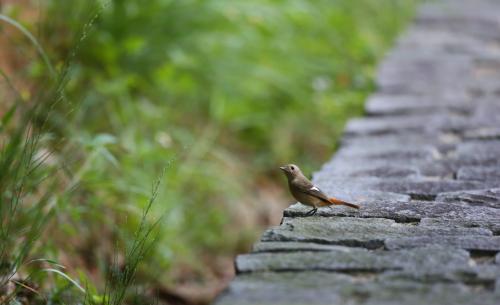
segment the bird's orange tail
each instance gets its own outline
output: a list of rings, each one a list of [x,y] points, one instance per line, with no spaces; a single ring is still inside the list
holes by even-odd
[[[334,198],[329,198],[329,202],[332,204],[337,205],[344,205],[352,208],[359,209],[360,207],[360,206],[347,202]]]

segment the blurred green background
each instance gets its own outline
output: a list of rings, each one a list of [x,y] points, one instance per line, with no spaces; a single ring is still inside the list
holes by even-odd
[[[292,202],[277,166],[296,162],[309,174],[316,169],[333,153],[345,122],[349,117],[362,115],[364,98],[374,89],[373,81],[376,65],[413,14],[416,1],[400,0],[150,0],[146,1],[24,0],[0,2],[0,66],[1,164],[4,170],[0,175],[3,207],[16,203],[16,209],[2,209],[2,224],[5,241],[0,250],[2,264],[17,268],[3,268],[11,280],[1,280],[0,287],[10,295],[0,302],[77,303],[112,303],[105,296],[109,289],[110,266],[127,271],[127,249],[133,249],[142,218],[150,225],[160,218],[151,239],[122,301],[128,304],[145,304],[155,299],[162,304],[207,304],[226,284],[233,272],[232,261],[235,254],[247,251],[266,226],[279,224],[282,209]],[[142,214],[151,196],[151,185],[165,168],[158,196],[146,218]],[[35,271],[49,269],[60,270],[33,276]],[[83,294],[74,283],[85,285]],[[32,220],[44,218],[35,228]],[[31,265],[31,259],[46,259]],[[27,233],[37,231],[36,239]]]

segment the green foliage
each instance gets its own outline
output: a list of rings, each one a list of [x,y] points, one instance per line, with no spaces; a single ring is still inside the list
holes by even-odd
[[[48,273],[58,274],[78,288],[78,284],[62,271],[63,267],[52,260],[43,258],[31,259],[33,252],[43,253],[42,246],[38,242],[55,213],[54,208],[58,195],[65,194],[57,189],[59,179],[55,174],[58,168],[46,161],[52,156],[48,146],[43,122],[47,121],[52,104],[40,100],[31,107],[26,108],[23,114],[19,112],[21,102],[18,98],[1,118],[0,139],[6,139],[0,147],[0,304],[13,304],[19,302],[45,299],[33,286],[41,282],[49,282]],[[35,127],[35,120],[42,122],[39,127]],[[10,83],[8,76],[2,73],[5,80]],[[40,265],[51,266],[45,268]],[[19,99],[21,94],[16,94]]]
[[[143,260],[155,243],[156,239],[155,235],[157,226],[160,222],[161,218],[150,224],[147,217],[159,192],[159,188],[163,175],[164,171],[162,175],[153,186],[151,196],[143,213],[137,230],[130,246],[128,247],[124,257],[123,268],[116,261],[109,272],[108,278],[102,304],[109,305],[119,305],[123,303],[127,295],[127,291],[132,286],[139,263]]]
[[[363,99],[372,91],[375,64],[413,13],[414,1],[396,0],[277,0],[161,0],[133,1],[46,0],[41,8],[42,19],[36,24],[40,34],[34,48],[43,57],[30,63],[25,79],[36,88],[32,93],[32,101],[16,103],[22,113],[41,100],[40,112],[17,125],[39,130],[43,144],[32,151],[30,157],[46,148],[56,165],[43,161],[39,176],[26,176],[23,169],[14,169],[39,191],[33,201],[38,207],[32,216],[24,209],[23,216],[44,220],[35,231],[45,226],[50,233],[43,237],[45,244],[36,253],[70,257],[71,270],[64,274],[79,274],[79,282],[88,293],[87,303],[119,304],[126,299],[125,291],[133,285],[133,275],[137,275],[139,283],[170,284],[175,281],[174,270],[187,265],[193,279],[203,281],[215,256],[229,256],[246,249],[262,224],[262,207],[255,203],[261,195],[282,181],[277,169],[280,164],[292,162],[300,164],[308,171],[318,166],[332,153],[346,119],[362,113]],[[9,140],[0,163],[7,168],[22,161],[26,128],[19,131],[4,128],[13,117],[13,110],[4,114],[0,130]],[[157,218],[168,210],[163,224],[156,227],[155,243],[149,243],[151,236],[138,234],[136,229],[147,227],[143,209]],[[159,194],[156,207],[151,205],[149,189],[151,178],[165,165],[168,169],[153,195]],[[79,289],[66,280],[49,297],[54,304],[66,299],[67,287],[77,294]],[[55,279],[64,280],[59,267],[44,266]],[[14,186],[18,181],[0,170],[0,188],[4,179]],[[105,280],[115,256],[117,269],[126,268]],[[58,80],[47,81],[50,70],[55,70]],[[43,177],[57,177],[50,183],[38,184]],[[87,275],[83,270],[91,267],[98,275]],[[3,232],[16,242],[22,237]],[[45,220],[36,211],[55,217]],[[28,30],[34,31],[36,23],[28,24]],[[142,269],[137,263],[146,256]],[[117,254],[115,249],[128,249]]]
[[[49,258],[38,258],[42,256],[53,256],[51,246],[39,241],[57,242],[58,230],[51,230],[51,225],[71,214],[72,210],[78,210],[77,206],[64,204],[75,200],[73,192],[96,155],[103,155],[109,162],[116,162],[103,146],[113,142],[114,137],[107,135],[100,135],[91,140],[92,153],[86,155],[83,162],[64,156],[82,152],[82,147],[73,145],[60,135],[66,133],[66,130],[57,130],[59,124],[53,124],[55,119],[66,120],[67,116],[58,115],[54,110],[68,105],[64,92],[67,82],[70,65],[69,60],[76,54],[75,49],[81,45],[76,43],[69,58],[61,69],[56,73],[43,48],[27,28],[10,17],[0,14],[0,21],[18,30],[34,46],[50,72],[50,78],[40,83],[39,92],[28,104],[14,85],[12,79],[1,69],[0,73],[13,98],[0,105],[7,110],[0,118],[0,304],[19,304],[23,303],[36,304],[79,304],[83,301],[87,304],[123,304],[126,290],[132,283],[138,264],[150,250],[159,220],[150,224],[147,217],[159,190],[160,180],[155,184],[135,234],[125,241],[131,245],[125,245],[126,250],[123,255],[124,262],[114,262],[106,280],[106,287],[111,286],[100,295],[97,287],[88,284],[90,279],[82,273],[79,280],[87,284],[85,289],[65,271],[66,267]],[[66,162],[72,161],[82,165],[76,166],[77,172],[60,169],[66,167],[56,161]],[[121,256],[120,250],[116,248],[115,257]],[[57,250],[64,250],[59,243]],[[42,289],[49,288],[48,293]]]
[[[103,184],[106,202],[134,202],[143,195],[145,178],[165,161],[175,157],[179,161],[167,175],[168,198],[160,198],[176,216],[177,227],[168,237],[179,236],[189,247],[221,249],[219,237],[227,220],[221,209],[231,209],[240,196],[252,196],[257,178],[275,172],[277,165],[292,161],[302,164],[308,169],[318,166],[331,151],[347,117],[361,114],[363,98],[372,90],[373,66],[412,12],[411,2],[394,0],[328,1],[233,1],[152,1],[144,2],[121,0],[106,4],[86,44],[81,48],[68,91],[72,101],[79,101],[74,136],[85,142],[101,133],[112,134],[114,143],[106,144],[106,160],[96,160],[86,177],[91,189]],[[74,12],[75,1],[53,1],[45,24],[47,33],[60,32],[62,27],[73,29],[82,23],[81,17],[69,18]],[[51,42],[52,54],[63,54],[68,45],[72,45],[71,36]],[[206,211],[201,216],[196,210]]]

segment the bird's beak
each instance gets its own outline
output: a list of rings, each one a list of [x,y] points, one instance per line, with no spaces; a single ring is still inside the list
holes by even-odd
[[[283,171],[286,171],[286,167],[282,166],[279,168]]]

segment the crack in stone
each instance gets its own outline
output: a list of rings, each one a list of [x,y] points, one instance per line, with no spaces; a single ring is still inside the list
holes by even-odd
[[[321,217],[325,218],[338,217],[351,218],[374,219],[383,219],[392,220],[400,224],[406,224],[416,226],[421,222],[421,218],[405,216],[403,215],[398,215],[394,217],[387,217],[372,215],[374,216],[368,215],[355,215],[357,216],[346,214],[341,212],[337,212],[333,214],[325,215],[321,215],[321,214],[313,216],[307,216],[306,213],[285,210],[283,217],[280,222],[280,225],[282,225],[285,218],[290,218],[301,217],[305,218],[310,217]]]
[[[416,193],[410,193],[408,194],[412,200],[429,201],[435,201],[437,195],[428,194]]]
[[[306,270],[299,268],[282,268],[274,270],[263,271],[259,270],[252,270],[238,271],[237,274],[248,274],[264,272],[282,273],[291,272],[297,273],[312,272],[310,271],[317,272],[327,272],[343,274],[351,275],[354,277],[362,277],[362,275],[373,274],[380,274],[389,271],[400,271],[404,269],[398,267],[390,268],[337,268],[314,267]]]
[[[491,264],[495,263],[495,261],[496,255],[500,252],[494,250],[490,251],[484,250],[469,250],[469,254],[471,259],[476,265],[485,264]]]

